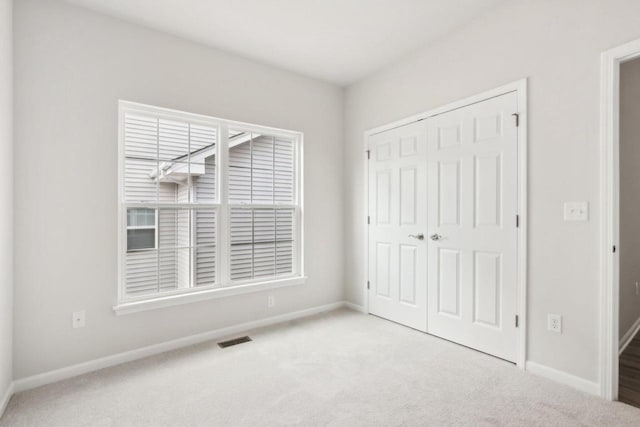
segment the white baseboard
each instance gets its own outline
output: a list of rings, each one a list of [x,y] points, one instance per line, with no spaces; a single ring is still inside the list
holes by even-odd
[[[0,401],[0,417],[1,419],[6,409],[10,399],[12,396],[14,392],[14,382],[10,383],[7,389],[2,397]]]
[[[16,380],[9,386],[0,402],[0,418],[2,415],[10,399],[13,394],[87,373],[154,355],[250,330],[310,316],[344,307],[358,312],[365,313],[364,307],[350,302],[342,301],[244,323],[207,332],[193,335],[89,361],[36,375]],[[587,393],[598,396],[600,395],[600,384],[530,361],[527,361],[525,369],[532,373],[572,387]]]
[[[346,302],[341,301],[329,304],[266,318],[189,336],[116,354],[28,377],[15,380],[13,386],[13,392],[20,392],[94,371],[136,360],[173,350],[257,328],[268,326],[333,310],[347,306]]]
[[[358,312],[362,313],[367,314],[364,307],[360,305],[346,301],[345,300],[344,305],[345,307]]]
[[[527,361],[525,367],[526,370],[532,373],[571,387],[596,396],[600,396],[600,386],[598,383],[587,380],[583,378],[536,363],[535,362]]]
[[[629,344],[638,333],[640,330],[640,317],[636,321],[624,335],[620,340],[619,349],[619,355],[623,352]]]

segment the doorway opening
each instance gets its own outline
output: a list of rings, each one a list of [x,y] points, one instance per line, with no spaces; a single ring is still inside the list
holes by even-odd
[[[640,162],[640,88],[640,39],[602,53],[601,98],[601,197],[602,201],[601,224],[601,249],[602,299],[601,314],[602,318],[601,341],[601,396],[611,400],[620,400],[640,407],[640,382],[636,379],[640,372],[640,357],[636,360],[633,353],[636,348],[640,351],[640,341],[636,341],[640,327],[640,235],[640,214],[640,174],[636,165]]]

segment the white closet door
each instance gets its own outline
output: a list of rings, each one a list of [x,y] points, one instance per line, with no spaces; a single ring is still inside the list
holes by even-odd
[[[426,128],[424,122],[418,122],[371,136],[369,140],[370,157],[369,164],[369,211],[370,215],[369,238],[369,311],[373,314],[422,331],[426,331],[427,311],[427,240],[419,238],[426,233],[427,203],[426,184]]]
[[[514,362],[517,352],[517,333],[515,321],[517,302],[516,272],[517,240],[516,216],[517,212],[517,127],[513,113],[517,112],[517,94],[510,93],[427,119],[428,173],[428,271],[428,332],[441,337]]]

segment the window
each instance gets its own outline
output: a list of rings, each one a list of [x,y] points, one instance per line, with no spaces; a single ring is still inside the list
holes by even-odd
[[[302,137],[300,133],[272,129],[120,101],[120,182],[121,248],[119,306],[206,292],[207,297],[232,293],[234,288],[243,290],[301,282],[303,275],[301,257],[301,230],[302,218],[300,190],[301,177],[300,158]]]
[[[295,208],[294,201],[294,143],[293,139],[233,130],[229,139],[229,198],[231,225],[231,280],[235,281],[290,274],[293,273],[293,245]]]
[[[127,210],[127,251],[132,251],[150,249],[156,249],[156,210],[145,208],[132,208]]]

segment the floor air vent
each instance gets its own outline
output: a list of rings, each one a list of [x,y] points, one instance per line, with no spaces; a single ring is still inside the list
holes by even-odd
[[[244,336],[242,337],[236,338],[218,343],[219,347],[224,348],[252,341],[250,337],[248,336]]]

